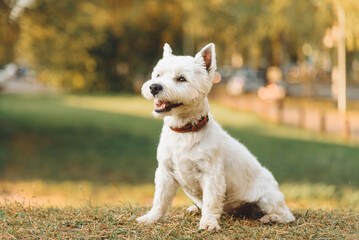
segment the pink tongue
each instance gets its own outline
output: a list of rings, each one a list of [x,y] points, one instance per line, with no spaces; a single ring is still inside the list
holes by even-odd
[[[159,108],[163,105],[163,103],[160,99],[156,104],[156,107]]]

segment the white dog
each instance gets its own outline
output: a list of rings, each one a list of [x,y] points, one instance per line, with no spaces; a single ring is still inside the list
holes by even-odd
[[[164,123],[157,152],[158,167],[155,176],[155,191],[152,209],[144,216],[137,218],[138,222],[149,224],[159,220],[166,214],[180,186],[193,201],[195,205],[186,210],[194,211],[199,207],[202,211],[202,216],[200,222],[200,229],[216,230],[220,228],[218,221],[222,212],[233,213],[240,207],[247,203],[256,204],[262,212],[264,216],[259,220],[264,223],[272,222],[289,223],[295,219],[285,203],[283,195],[278,188],[278,184],[271,173],[259,163],[246,147],[234,139],[222,129],[209,113],[209,106],[207,95],[211,89],[216,67],[215,46],[211,43],[204,47],[194,58],[190,56],[174,56],[168,43],[164,45],[163,57],[157,64],[152,73],[152,78],[143,85],[142,94],[146,99],[154,100],[155,106],[153,113],[155,117],[164,117]]]

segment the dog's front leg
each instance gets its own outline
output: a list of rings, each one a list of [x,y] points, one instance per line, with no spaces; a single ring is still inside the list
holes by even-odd
[[[203,185],[203,201],[202,216],[200,222],[200,229],[215,230],[219,230],[220,228],[218,221],[222,212],[223,208],[223,203],[226,187],[225,180],[224,176],[221,171],[214,173],[212,172],[209,174],[203,176],[202,187]]]
[[[139,223],[150,224],[157,221],[163,217],[167,212],[170,206],[179,186],[178,182],[174,178],[171,172],[163,166],[159,166],[156,171],[155,178],[155,192],[152,209],[145,215],[136,219]]]

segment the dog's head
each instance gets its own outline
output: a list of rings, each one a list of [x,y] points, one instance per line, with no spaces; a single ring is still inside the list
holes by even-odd
[[[171,115],[178,115],[196,107],[206,96],[209,92],[211,88],[214,75],[216,68],[215,44],[211,43],[207,45],[193,57],[189,56],[176,56],[172,54],[172,50],[167,43],[164,46],[163,58],[159,60],[152,73],[151,79],[144,83],[142,87],[142,95],[147,99],[154,100],[155,106],[153,113],[156,117]]]

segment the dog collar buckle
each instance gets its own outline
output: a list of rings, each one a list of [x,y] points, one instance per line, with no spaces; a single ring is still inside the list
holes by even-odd
[[[191,129],[191,131],[198,131],[199,127],[199,125],[193,125]]]

